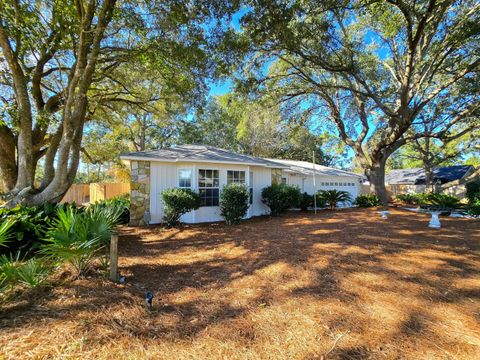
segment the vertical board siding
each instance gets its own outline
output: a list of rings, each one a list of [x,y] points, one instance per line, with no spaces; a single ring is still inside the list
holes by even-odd
[[[253,200],[246,217],[259,216],[269,214],[270,210],[262,201],[262,189],[272,184],[272,169],[263,167],[243,165],[189,162],[168,163],[155,161],[151,162],[150,197],[150,212],[152,224],[163,222],[163,203],[161,199],[161,192],[166,189],[178,187],[178,169],[192,169],[192,190],[198,191],[198,170],[202,169],[219,170],[219,188],[221,193],[222,189],[227,183],[227,170],[236,170],[245,171],[246,179],[246,185],[248,186],[249,171],[253,173]],[[319,176],[316,178],[317,184],[317,190],[335,189],[348,191],[354,200],[360,192],[360,185],[357,177],[349,176],[341,177],[327,176]],[[181,221],[188,223],[194,223],[223,221],[220,212],[220,206],[214,206],[210,207],[202,207],[196,210],[183,215]],[[284,173],[282,176],[287,177],[287,183],[298,186],[302,190],[312,195],[314,191],[312,176],[301,176]],[[322,186],[321,182],[353,183],[355,185],[345,186]]]

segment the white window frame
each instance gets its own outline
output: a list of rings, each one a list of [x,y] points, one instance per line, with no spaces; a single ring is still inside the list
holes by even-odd
[[[246,185],[247,181],[246,179],[246,175],[247,175],[245,170],[227,170],[226,173],[227,185],[231,183],[234,183]],[[233,173],[232,179],[234,180],[230,181],[229,180],[229,172]],[[243,181],[241,181],[240,177],[240,173],[243,173]],[[238,173],[238,178],[235,177],[235,173]]]
[[[220,169],[216,168],[199,168],[197,171],[197,179],[198,191],[203,201],[202,195],[201,194],[202,190],[218,190],[218,204],[207,205],[202,204],[201,207],[215,207],[219,206],[220,194]],[[200,172],[203,171],[217,171],[218,175],[218,177],[212,177],[214,183],[217,178],[218,182],[217,186],[200,186],[200,179],[201,181]]]
[[[187,189],[192,189],[193,185],[193,169],[189,168],[180,168],[178,169],[177,170],[177,186],[178,188]],[[180,183],[181,178],[180,177],[180,172],[183,171],[189,171],[190,173],[190,186],[181,186]]]

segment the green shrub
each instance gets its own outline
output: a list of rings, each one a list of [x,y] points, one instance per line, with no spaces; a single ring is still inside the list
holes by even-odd
[[[109,244],[110,235],[116,225],[120,224],[124,215],[124,207],[113,204],[110,206],[97,206],[97,203],[87,208],[85,213],[90,227],[90,231],[100,237],[105,244]]]
[[[86,212],[76,213],[72,208],[65,210],[59,209],[57,216],[52,226],[48,231],[45,237],[45,243],[42,247],[42,253],[54,259],[70,264],[77,276],[81,276],[90,269],[94,257],[98,254],[100,249],[105,246],[111,230],[108,219],[102,218],[102,212]]]
[[[285,184],[273,184],[263,189],[262,190],[262,201],[269,207],[271,211],[271,215],[276,216],[286,212],[288,209],[297,207],[300,202],[301,194],[299,188],[294,186],[290,186]]]
[[[12,228],[15,223],[12,219],[8,219],[0,221],[0,246],[7,246],[7,242],[8,242],[12,239],[13,235]]]
[[[430,194],[424,193],[419,193],[415,194],[401,194],[396,196],[396,199],[406,204],[413,205],[426,205],[430,203],[430,202],[429,198]]]
[[[477,180],[470,182],[466,184],[466,196],[468,200],[469,204],[474,204],[480,201],[480,179],[477,179]]]
[[[362,194],[358,196],[357,197],[353,204],[361,208],[370,207],[380,206],[381,204],[380,200],[377,195],[373,194]]]
[[[0,209],[0,222],[8,221],[14,223],[10,229],[13,236],[7,247],[3,249],[0,249],[0,253],[6,254],[11,253],[15,253],[19,251],[23,254],[37,250],[40,246],[42,237],[50,224],[50,214],[46,212],[43,207],[28,207],[20,205],[10,209],[6,208]]]
[[[120,214],[117,220],[117,224],[128,224],[130,215],[130,203],[129,194],[124,196],[114,197],[114,198],[97,202],[89,207],[90,208],[94,207],[95,208],[105,208],[112,209],[111,211],[116,213],[120,213]]]
[[[460,202],[460,199],[454,196],[446,194],[440,193],[438,194],[429,194],[428,198],[428,202],[433,205],[439,207],[453,209],[458,207]]]
[[[33,207],[24,206],[20,205],[13,208],[4,208],[0,209],[0,223],[6,221],[10,221],[14,223],[10,229],[13,235],[6,248],[0,248],[0,254],[7,254],[20,252],[22,256],[34,254],[41,246],[46,232],[56,218],[58,210],[70,208],[77,212],[84,211],[78,208],[73,204],[52,205],[46,202],[43,206]]]
[[[332,209],[336,208],[339,202],[348,203],[350,203],[352,199],[351,198],[350,194],[346,191],[336,190],[321,190],[317,193],[319,197],[323,201]]]
[[[246,214],[249,206],[249,198],[250,196],[248,188],[242,184],[238,184],[232,183],[225,186],[222,190],[220,197],[220,209],[221,215],[229,225],[238,224],[241,220]]]
[[[308,193],[304,192],[305,193],[301,194],[299,205],[300,209],[303,211],[309,210],[308,209],[309,207],[313,207],[314,205],[314,199],[313,195],[309,195]]]
[[[20,284],[29,288],[33,288],[42,285],[48,277],[51,269],[43,259],[31,258],[25,261],[20,259],[20,253],[16,257],[4,255],[0,256],[0,292]]]
[[[441,194],[431,193],[419,193],[417,194],[403,194],[396,196],[397,199],[406,204],[412,205],[427,206],[436,206],[446,208],[455,208],[459,206],[460,200],[456,197],[451,195],[440,193]]]
[[[9,288],[13,288],[18,282],[19,276],[18,277],[19,257],[19,253],[15,258],[11,254],[8,256],[4,254],[0,256],[0,292],[1,292]]]
[[[476,216],[480,216],[480,200],[478,200],[472,203],[469,203],[468,207],[468,211],[470,215]]]
[[[201,200],[199,194],[189,189],[172,188],[174,189],[168,189],[163,191],[161,195],[164,205],[164,220],[168,226],[174,226],[178,224],[179,220],[182,215],[191,211],[199,208],[201,204]]]
[[[395,197],[398,201],[399,201],[405,204],[414,205],[416,204],[416,197],[412,194],[400,194]]]
[[[17,269],[18,277],[18,283],[27,287],[30,288],[38,287],[44,283],[50,273],[51,268],[43,259],[35,258],[35,257],[29,259],[19,265]]]

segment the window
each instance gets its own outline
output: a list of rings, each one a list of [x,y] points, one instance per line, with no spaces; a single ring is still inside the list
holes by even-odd
[[[228,170],[227,173],[227,184],[234,183],[245,184],[245,171]]]
[[[181,188],[191,188],[191,184],[192,170],[190,169],[179,169],[178,172],[178,187]]]
[[[201,206],[219,206],[219,170],[209,170],[199,169],[199,176],[198,183],[199,193],[201,200]]]
[[[325,186],[325,182],[323,182],[322,181],[321,186]]]
[[[286,177],[282,177],[282,184],[287,184],[287,178]]]

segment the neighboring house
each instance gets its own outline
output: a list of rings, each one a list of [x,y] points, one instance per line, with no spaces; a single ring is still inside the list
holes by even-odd
[[[298,186],[302,192],[313,194],[315,190],[336,189],[349,191],[354,199],[358,195],[360,187],[360,175],[315,164],[316,187],[313,186],[313,163],[286,160],[266,159],[249,156],[209,146],[195,145],[181,145],[176,147],[124,154],[120,159],[130,161],[131,175],[131,225],[155,224],[163,221],[163,203],[160,195],[163,190],[170,188],[188,188],[200,193],[203,206],[196,210],[184,215],[181,220],[187,223],[195,223],[221,221],[219,205],[219,198],[222,187],[232,182],[245,184],[250,190],[251,196],[249,209],[246,218],[270,213],[268,207],[263,204],[261,196],[262,189],[274,183],[285,183]]]
[[[425,176],[425,170],[422,168],[413,168],[411,169],[401,169],[393,170],[385,175],[385,182],[389,190],[395,195],[407,193],[420,193],[426,191]],[[470,165],[457,165],[437,168],[433,169],[432,182],[435,191],[443,191],[460,197],[464,197],[465,186],[461,185],[449,187],[448,184],[455,181],[460,180],[467,177],[475,171],[474,167]]]

